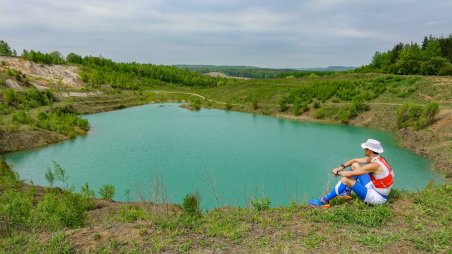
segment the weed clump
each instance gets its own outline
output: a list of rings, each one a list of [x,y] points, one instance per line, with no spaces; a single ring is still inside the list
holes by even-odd
[[[269,198],[263,198],[259,199],[257,198],[251,201],[252,208],[253,207],[255,210],[260,211],[265,211],[270,209],[270,206],[271,202]]]
[[[192,217],[198,217],[201,215],[200,206],[200,199],[199,194],[195,193],[190,193],[185,196],[183,200],[182,206],[184,213],[184,214],[188,215]]]
[[[99,194],[102,199],[112,200],[115,194],[115,189],[114,185],[108,184],[104,184],[106,185],[102,185],[99,191]]]

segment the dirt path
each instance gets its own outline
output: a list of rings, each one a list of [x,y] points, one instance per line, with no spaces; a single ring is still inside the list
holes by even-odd
[[[151,92],[159,94],[184,94],[193,96],[198,97],[202,99],[207,101],[216,103],[226,105],[224,104],[228,104],[226,102],[218,101],[210,99],[207,99],[206,97],[199,94],[187,92],[176,91],[172,91],[154,90],[148,90],[145,92]],[[230,104],[233,105],[241,105],[239,104]]]
[[[218,101],[206,98],[205,96],[196,93],[177,91],[173,91],[153,90],[148,90],[145,92],[151,92],[159,94],[184,94],[193,96],[198,97],[204,100],[220,104],[227,104],[226,102]],[[403,103],[392,103],[374,102],[368,102],[365,104],[372,105],[379,105],[398,106],[403,105]],[[444,108],[451,108],[451,106],[446,106],[442,105],[439,107]],[[334,103],[339,105],[342,104],[351,104],[349,103],[345,103],[341,102],[343,103]],[[242,104],[230,104],[232,105],[236,105],[237,106]],[[417,105],[425,105],[423,104],[414,104]]]

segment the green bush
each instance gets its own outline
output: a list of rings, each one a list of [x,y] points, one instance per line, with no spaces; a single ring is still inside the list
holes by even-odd
[[[29,124],[33,123],[33,119],[32,118],[29,114],[24,111],[18,111],[12,115],[12,119],[14,123],[15,122],[23,124]]]
[[[14,106],[20,103],[20,99],[16,91],[12,89],[8,88],[3,91],[3,100],[8,104]]]
[[[225,110],[231,110],[232,108],[232,104],[228,102],[225,104]]]
[[[257,99],[253,99],[252,104],[253,104],[253,108],[254,110],[258,110],[259,108],[258,100]]]
[[[45,105],[49,105],[53,103],[55,99],[54,95],[53,94],[50,90],[47,90],[41,91],[35,88],[26,91],[25,95],[26,99],[26,101],[32,108]]]
[[[109,184],[104,184],[106,185],[102,185],[99,191],[99,194],[102,199],[105,199],[112,200],[115,194],[115,187],[113,185]]]
[[[201,101],[198,99],[190,103],[190,106],[193,110],[198,111],[201,109]]]
[[[22,227],[26,224],[33,206],[33,194],[29,192],[21,191],[14,189],[8,189],[1,192],[0,195],[0,221],[10,230],[13,228]],[[0,226],[0,231],[2,230]],[[7,233],[6,231],[2,233]]]
[[[18,188],[20,185],[17,174],[12,170],[11,169],[7,163],[0,157],[0,193],[5,190],[7,189],[11,189]]]
[[[0,103],[0,115],[7,115],[13,112],[15,110],[12,107],[6,104]]]
[[[257,198],[251,201],[251,203],[252,207],[256,210],[258,211],[262,211],[269,210],[271,202],[269,198],[263,198],[259,199]]]
[[[144,219],[146,217],[146,213],[143,210],[143,209],[138,206],[123,206],[122,208],[121,206],[119,217],[120,221],[129,222],[134,222],[140,219]]]
[[[200,198],[198,194],[196,193],[192,193],[186,195],[183,200],[182,207],[184,211],[185,214],[191,216],[200,216],[201,212],[200,211]]]
[[[61,134],[66,135],[72,137],[76,136],[78,133],[77,127],[78,128],[86,132],[89,128],[89,122],[85,119],[83,119],[72,113],[67,113],[66,109],[58,109],[56,110],[50,110],[48,113],[42,112],[37,115],[37,121],[36,125],[37,127],[57,132]]]
[[[280,101],[279,107],[279,111],[282,112],[284,112],[288,110],[288,107],[286,98],[282,98]]]
[[[299,116],[297,115],[301,115],[302,105],[302,104],[301,100],[297,99],[299,100],[295,100],[293,107],[293,111],[294,115]]]
[[[94,199],[95,198],[95,194],[94,190],[91,190],[87,182],[85,182],[85,184],[81,187],[81,191],[80,193],[85,197]]]
[[[397,122],[398,128],[414,127],[416,129],[422,129],[433,123],[435,115],[439,112],[439,105],[433,102],[424,106],[422,105],[417,105],[409,103],[399,106],[397,110]]]
[[[53,191],[46,194],[43,198],[32,211],[30,220],[34,228],[46,229],[47,228],[54,230],[60,229],[64,227],[78,227],[82,226],[86,217],[85,211],[89,209],[91,205],[90,200],[79,194],[68,191],[61,192]]]

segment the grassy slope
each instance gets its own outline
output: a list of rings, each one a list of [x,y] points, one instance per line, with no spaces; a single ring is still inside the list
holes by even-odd
[[[139,208],[133,209],[127,204],[98,201],[97,209],[88,212],[88,219],[84,227],[53,233],[49,231],[38,232],[16,231],[12,237],[3,238],[0,242],[0,249],[15,253],[23,250],[40,252],[83,251],[87,250],[108,253],[139,251],[176,253],[181,252],[284,252],[289,253],[312,252],[408,252],[451,252],[451,212],[450,183],[439,187],[429,188],[419,193],[397,193],[390,204],[379,207],[366,206],[359,200],[337,206],[329,210],[314,210],[304,205],[297,205],[258,212],[253,209],[224,208],[206,213],[198,220],[188,220],[178,208],[170,217],[165,213],[146,208],[146,204],[138,204]],[[100,96],[64,99],[62,103],[71,103],[81,112],[89,113],[109,110],[156,101],[192,101],[200,98],[192,95],[162,92],[162,91],[196,93],[217,101],[227,102],[233,110],[270,114],[301,119],[314,120],[310,115],[313,110],[299,117],[292,116],[288,113],[281,114],[278,110],[279,100],[291,90],[307,83],[309,79],[257,80],[238,82],[234,85],[208,89],[172,87],[156,87],[152,89],[160,92],[145,91],[141,93],[131,92],[107,92]],[[444,112],[451,108],[451,78],[422,78],[418,91],[404,99],[388,93],[371,102],[371,110],[352,120],[352,124],[374,127],[395,131],[394,110],[397,104],[409,101],[424,103],[432,100],[440,102]],[[431,148],[427,151],[435,156],[435,161],[445,160],[444,173],[450,177],[450,167],[451,149],[443,144],[450,141],[450,125],[434,126],[425,130],[400,135],[419,146],[419,141]],[[224,104],[201,100],[202,105],[206,107],[225,108]],[[339,76],[340,79],[366,78],[374,75]],[[382,115],[385,120],[383,125],[372,115]],[[430,136],[422,140],[413,140],[413,137],[424,136],[427,132]],[[256,110],[252,101],[257,101],[259,106]],[[331,101],[325,103],[336,105]]]

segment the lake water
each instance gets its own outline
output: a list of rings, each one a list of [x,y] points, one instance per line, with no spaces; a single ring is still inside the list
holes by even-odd
[[[360,144],[368,138],[380,140],[385,150],[384,156],[395,171],[395,188],[414,190],[422,188],[432,179],[440,181],[440,176],[432,171],[430,161],[396,145],[394,137],[390,133],[356,127],[285,120],[254,114],[214,110],[191,111],[179,108],[177,104],[151,104],[116,111],[83,116],[91,123],[91,130],[86,136],[35,150],[6,154],[5,159],[12,164],[22,179],[30,180],[39,185],[48,185],[44,177],[47,167],[52,167],[54,160],[65,169],[70,178],[69,182],[78,190],[86,182],[97,191],[102,184],[113,184],[116,188],[115,200],[137,200],[138,192],[150,199],[157,197],[179,204],[187,193],[198,192],[202,200],[202,207],[208,209],[221,205],[246,206],[252,198],[264,196],[270,198],[273,206],[288,205],[292,199],[299,202],[321,195],[339,180],[330,174],[331,169],[351,158],[364,157]],[[156,195],[157,186],[163,186],[166,194]]]

